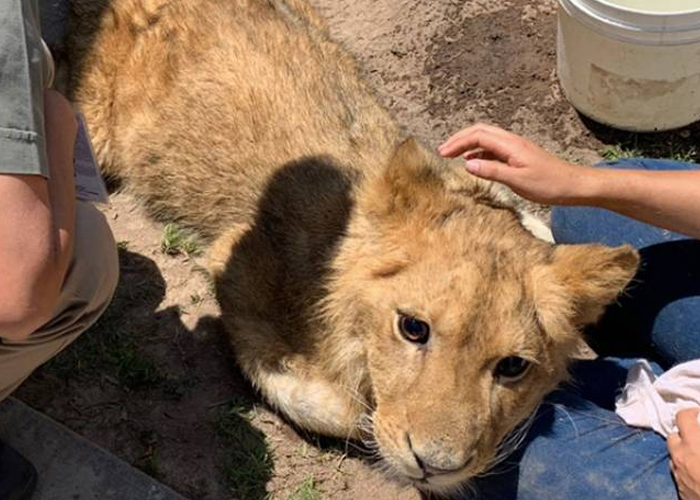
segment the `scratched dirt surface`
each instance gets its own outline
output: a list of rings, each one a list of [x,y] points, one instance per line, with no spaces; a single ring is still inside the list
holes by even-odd
[[[195,239],[145,217],[136,199],[117,191],[105,211],[119,243],[122,275],[114,302],[100,322],[57,358],[36,372],[16,396],[194,500],[254,499],[420,499],[416,490],[394,485],[383,478],[353,443],[321,441],[296,430],[268,409],[237,371],[218,317],[218,309],[209,282],[198,266],[200,249]],[[310,0],[330,24],[333,35],[356,57],[378,97],[406,129],[434,147],[452,132],[476,121],[489,121],[528,136],[554,152],[578,162],[593,162],[605,157],[640,155],[698,160],[699,124],[666,134],[644,135],[613,131],[579,116],[563,98],[555,73],[556,1],[546,0]]]

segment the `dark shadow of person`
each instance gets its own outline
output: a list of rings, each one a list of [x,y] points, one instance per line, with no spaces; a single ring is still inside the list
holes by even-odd
[[[656,158],[670,157],[680,154],[690,157],[685,161],[695,160],[700,162],[700,152],[697,145],[700,144],[700,121],[678,129],[660,132],[639,132],[625,131],[601,124],[579,113],[580,118],[582,123],[594,137],[603,143],[618,145],[622,150],[634,151],[636,155],[643,157]]]
[[[92,426],[101,421],[110,426],[121,420],[120,413],[124,411],[132,415],[126,427],[120,425],[121,432],[129,433],[108,446],[121,449],[128,440],[127,449],[145,445],[152,448],[154,443],[140,443],[144,440],[195,440],[191,454],[177,458],[195,475],[198,465],[190,463],[197,452],[211,454],[211,450],[197,450],[196,437],[214,434],[221,444],[221,462],[216,464],[225,478],[227,490],[235,493],[236,497],[256,500],[268,497],[267,487],[274,465],[264,434],[251,425],[247,415],[257,400],[249,385],[234,367],[220,320],[210,317],[202,317],[192,333],[181,321],[182,310],[177,305],[158,310],[166,294],[166,282],[154,261],[140,254],[119,249],[120,278],[112,303],[100,319],[60,354],[35,372],[16,393],[19,398],[59,419],[66,418],[74,424],[89,418]],[[179,410],[182,399],[209,389],[213,378],[229,396],[229,400],[211,407]],[[168,429],[161,429],[147,418],[153,404],[180,418]],[[162,478],[154,463],[139,458],[133,464],[150,474]],[[58,394],[82,394],[68,406],[64,398],[54,398]],[[191,434],[184,435],[178,429],[184,426],[194,429]]]

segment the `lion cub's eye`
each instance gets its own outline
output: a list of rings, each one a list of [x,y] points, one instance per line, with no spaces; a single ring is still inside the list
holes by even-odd
[[[523,358],[515,356],[510,356],[500,360],[496,366],[495,371],[495,376],[502,378],[506,382],[513,382],[523,377],[531,365],[531,363]]]
[[[427,342],[430,336],[430,328],[427,323],[414,317],[401,314],[398,320],[398,325],[402,336],[407,340],[411,342],[423,345]]]

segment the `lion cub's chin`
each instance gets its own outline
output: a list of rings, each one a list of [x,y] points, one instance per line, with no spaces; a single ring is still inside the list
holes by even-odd
[[[421,459],[419,455],[413,447],[409,436],[400,432],[392,435],[388,434],[387,429],[380,427],[374,437],[379,452],[382,458],[380,467],[390,479],[400,484],[413,486],[423,491],[441,494],[447,494],[460,491],[468,480],[484,470],[484,463],[489,463],[480,456],[483,451],[478,446],[462,453],[453,450],[450,469],[438,469]]]
[[[389,473],[393,479],[400,483],[413,486],[423,491],[428,492],[442,494],[448,494],[456,492],[462,489],[469,479],[475,476],[478,472],[474,464],[471,460],[458,470],[440,473],[428,471],[413,458],[408,457],[407,461],[400,464],[392,460],[389,466]]]
[[[466,482],[474,475],[470,467],[466,467],[462,470],[444,474],[440,474],[429,476],[419,481],[414,481],[412,485],[421,490],[441,494],[447,494],[456,492],[463,488]]]

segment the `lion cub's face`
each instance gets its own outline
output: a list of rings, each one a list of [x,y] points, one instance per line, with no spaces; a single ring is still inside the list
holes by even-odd
[[[391,474],[427,489],[448,489],[489,468],[499,457],[503,440],[536,409],[544,396],[566,377],[566,364],[577,343],[577,333],[583,325],[596,320],[606,304],[612,301],[634,275],[638,258],[631,248],[612,249],[596,245],[555,247],[533,237],[520,226],[515,214],[508,210],[491,207],[446,188],[439,169],[418,146],[411,142],[400,149],[384,177],[365,192],[360,202],[366,225],[357,232],[363,235],[347,277],[364,340],[375,408],[372,418],[372,435]]]

